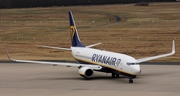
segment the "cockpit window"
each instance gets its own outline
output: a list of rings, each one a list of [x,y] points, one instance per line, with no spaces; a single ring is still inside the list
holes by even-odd
[[[127,63],[127,65],[139,65],[139,63]]]

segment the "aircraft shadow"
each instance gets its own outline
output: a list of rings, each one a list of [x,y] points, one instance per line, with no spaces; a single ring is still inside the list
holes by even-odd
[[[97,76],[90,78],[92,79],[87,79],[83,77],[79,77],[81,76],[77,77],[69,77],[55,78],[36,78],[36,80],[86,80],[84,81],[88,80],[86,81],[99,80],[112,80],[125,79],[129,79],[127,77],[123,77],[113,78],[110,76]]]
[[[141,72],[140,77],[143,76],[161,76],[171,74],[173,74],[173,72],[152,72],[150,73],[142,73]]]

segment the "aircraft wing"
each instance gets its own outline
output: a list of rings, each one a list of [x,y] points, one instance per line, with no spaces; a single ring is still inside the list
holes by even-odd
[[[138,59],[137,58],[137,63],[139,63],[152,60],[164,57],[173,55],[174,53],[175,55],[175,46],[174,41],[173,39],[172,46],[172,52],[167,54],[164,54],[156,56],[149,57]]]
[[[102,67],[98,65],[83,64],[74,63],[62,62],[53,62],[39,61],[23,60],[20,60],[12,59],[9,54],[7,50],[6,51],[9,59],[16,62],[29,63],[41,64],[54,65],[62,65],[72,67],[70,66],[75,67],[89,67],[93,69],[94,70],[101,70]]]

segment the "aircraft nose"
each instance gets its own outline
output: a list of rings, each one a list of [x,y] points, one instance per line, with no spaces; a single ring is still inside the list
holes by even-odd
[[[134,74],[139,75],[141,70],[139,65],[135,65],[133,68],[133,70]]]

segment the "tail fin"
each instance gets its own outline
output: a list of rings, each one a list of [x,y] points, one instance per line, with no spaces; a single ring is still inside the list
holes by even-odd
[[[73,16],[71,11],[69,11],[69,15],[70,27],[70,32],[72,44],[73,47],[85,47],[81,42],[79,38],[78,34],[75,23]]]

